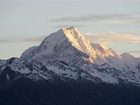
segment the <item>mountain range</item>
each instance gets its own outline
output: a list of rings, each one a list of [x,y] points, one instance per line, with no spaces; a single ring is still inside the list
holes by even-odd
[[[140,105],[140,59],[133,56],[128,53],[124,53],[120,55],[113,50],[114,49],[104,47],[102,44],[96,43],[92,43],[81,33],[74,27],[68,28],[63,28],[51,34],[44,39],[39,46],[34,46],[26,50],[22,54],[19,58],[14,57],[7,60],[0,60],[0,101],[1,105],[57,105]]]

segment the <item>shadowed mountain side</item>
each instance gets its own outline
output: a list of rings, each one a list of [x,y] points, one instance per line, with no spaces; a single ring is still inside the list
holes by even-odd
[[[140,101],[140,90],[138,87],[132,86],[111,85],[107,84],[96,84],[88,82],[81,82],[83,83],[73,81],[65,82],[59,80],[54,83],[52,83],[45,81],[36,82],[31,80],[25,79],[21,79],[16,81],[10,85],[4,86],[6,87],[0,89],[0,103],[3,105],[9,105],[9,103],[12,105],[139,105]]]

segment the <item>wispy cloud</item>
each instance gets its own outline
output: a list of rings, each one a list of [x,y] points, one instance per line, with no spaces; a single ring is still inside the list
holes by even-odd
[[[75,17],[63,17],[51,19],[52,21],[57,22],[93,22],[91,21],[95,22],[102,21],[107,21],[111,23],[111,21],[113,25],[113,23],[116,24],[114,23],[118,24],[122,24],[125,23],[123,24],[129,23],[140,24],[140,13],[135,13],[137,14],[120,14],[106,15],[90,15]]]
[[[133,50],[135,51],[131,51],[128,53],[139,54],[140,54],[140,50]]]
[[[140,35],[134,34],[121,33],[113,32],[110,32],[106,33],[87,33],[86,36],[88,38],[93,42],[97,42],[105,44],[111,44],[113,42],[126,42],[134,44],[140,44]]]
[[[46,37],[44,36],[30,37],[10,37],[6,36],[8,37],[1,37],[0,39],[0,43],[12,43],[19,42],[17,43],[24,42],[40,42]]]
[[[58,28],[67,27],[71,27],[71,26],[80,28],[81,27],[85,27],[85,25],[79,25],[81,24],[77,25],[58,25],[54,26],[54,28]]]
[[[37,37],[31,37],[22,39],[23,42],[40,42],[46,37],[44,36],[39,36]]]

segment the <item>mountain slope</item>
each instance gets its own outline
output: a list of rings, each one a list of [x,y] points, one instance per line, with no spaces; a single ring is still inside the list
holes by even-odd
[[[0,89],[0,103],[3,105],[10,105],[8,104],[17,105],[139,105],[140,101],[140,96],[139,98],[140,90],[138,87],[132,86],[126,86],[103,84],[96,84],[88,82],[82,82],[82,83],[74,81],[65,82],[60,80],[56,81],[53,83],[47,82],[49,81],[42,81],[36,82],[38,81],[32,81],[29,79],[24,79],[22,78],[7,86],[6,85],[4,89]]]

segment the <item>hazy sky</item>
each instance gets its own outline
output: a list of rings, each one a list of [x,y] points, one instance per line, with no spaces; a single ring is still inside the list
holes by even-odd
[[[31,46],[36,45],[40,43],[42,39],[50,33],[56,31],[60,28],[64,26],[74,26],[78,28],[82,33],[86,34],[91,37],[93,42],[101,42],[114,49],[119,53],[125,52],[129,52],[136,56],[140,56],[140,0],[0,0],[0,59],[5,59],[14,56],[20,56],[23,51]]]

